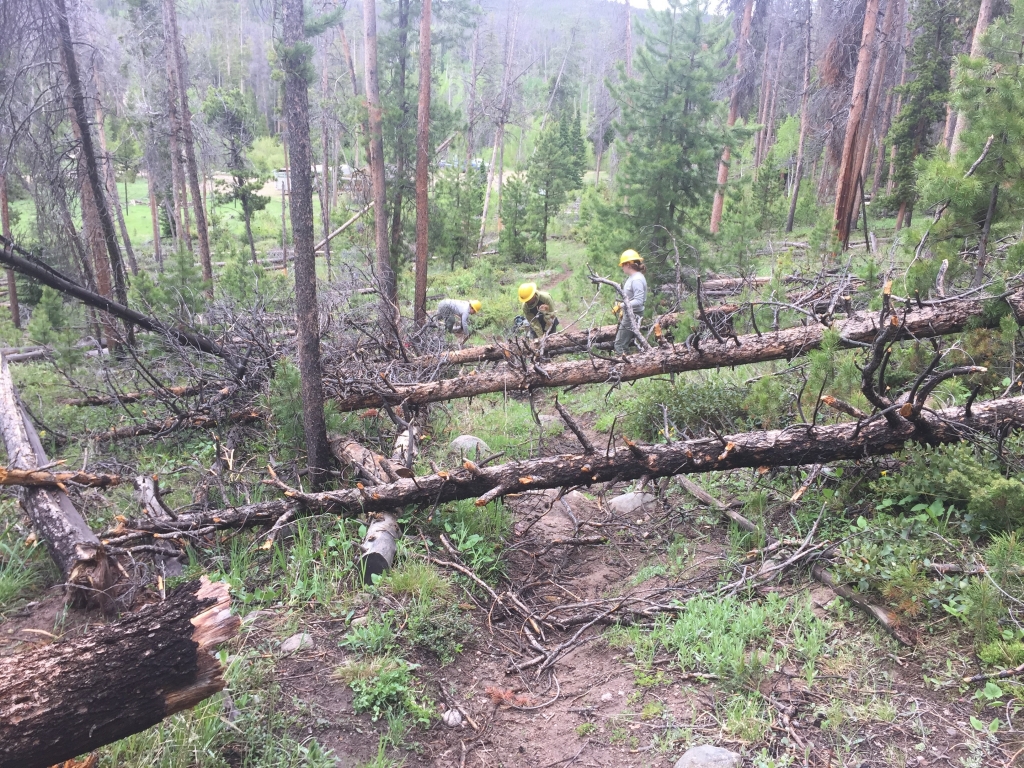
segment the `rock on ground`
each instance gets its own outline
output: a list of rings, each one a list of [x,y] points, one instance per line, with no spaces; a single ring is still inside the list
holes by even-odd
[[[743,758],[738,754],[723,748],[707,745],[702,745],[689,750],[675,763],[675,768],[740,768]]]
[[[312,636],[307,633],[299,633],[290,637],[283,642],[280,649],[282,654],[288,654],[293,653],[299,650],[308,649],[314,647],[314,642]]]
[[[471,435],[462,435],[455,438],[450,444],[451,449],[455,452],[460,452],[467,456],[479,454],[480,458],[491,452],[489,447],[486,442],[479,438]]]
[[[629,492],[614,498],[607,502],[607,506],[614,512],[618,514],[630,514],[643,507],[654,503],[657,499],[653,494],[645,493]]]

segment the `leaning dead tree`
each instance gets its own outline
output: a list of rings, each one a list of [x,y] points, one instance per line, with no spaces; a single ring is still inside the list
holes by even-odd
[[[760,431],[663,444],[637,444],[626,439],[621,447],[552,456],[483,468],[467,460],[461,468],[375,486],[319,493],[305,493],[276,482],[290,500],[179,516],[175,521],[136,520],[124,523],[109,533],[110,543],[122,546],[155,534],[182,539],[189,533],[272,524],[282,515],[299,515],[303,508],[352,517],[408,505],[428,505],[473,498],[480,507],[504,495],[528,491],[749,468],[799,466],[893,454],[912,441],[933,444],[952,443],[984,433],[1024,428],[1024,396],[935,411],[923,407],[924,400],[912,400],[910,406],[847,423],[824,426],[797,424],[781,430]],[[917,394],[926,398],[930,391],[921,386]]]
[[[86,305],[105,312],[141,329],[166,336],[199,351],[227,359],[231,358],[230,353],[209,337],[182,327],[170,327],[154,317],[145,315],[111,299],[84,288],[37,259],[5,237],[0,236],[0,264],[57,291],[80,301]]]
[[[108,626],[94,626],[85,637],[62,640],[26,652],[0,658],[0,768],[45,768],[147,729],[171,715],[190,708],[224,688],[223,668],[211,650],[236,634],[241,621],[231,614],[227,583],[203,580],[179,586],[165,601],[153,604]]]
[[[587,359],[539,365],[520,358],[518,367],[511,365],[473,375],[406,385],[390,382],[383,378],[352,380],[339,375],[335,390],[336,404],[339,410],[348,411],[392,405],[416,405],[493,393],[606,383],[613,384],[666,374],[794,358],[818,347],[829,329],[820,323],[781,330],[696,342],[692,345],[674,344],[625,358],[591,357]],[[989,298],[944,300],[901,312],[900,338],[930,338],[962,332],[973,318],[983,316]],[[851,346],[859,346],[875,340],[880,324],[878,316],[858,314],[834,325],[842,341]],[[1005,297],[1019,318],[1024,317],[1024,291]]]
[[[103,544],[93,532],[61,486],[53,484],[22,487],[19,499],[33,526],[45,543],[53,560],[60,570],[72,604],[109,609],[113,603],[108,591],[117,579],[117,566],[110,560]],[[0,429],[6,448],[9,471],[22,475],[40,475],[40,469],[49,465],[37,433],[25,414],[16,394],[6,360],[0,357]]]

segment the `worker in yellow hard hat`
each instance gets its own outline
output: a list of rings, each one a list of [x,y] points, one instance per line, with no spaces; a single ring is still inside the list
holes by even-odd
[[[461,345],[465,342],[471,334],[469,319],[471,315],[478,313],[482,307],[482,303],[478,300],[445,299],[439,302],[435,315],[436,319],[443,321],[447,332],[461,334]]]
[[[534,336],[540,338],[557,330],[559,322],[553,311],[553,302],[549,293],[538,290],[536,283],[529,282],[521,284],[518,290],[518,298],[522,305],[522,312],[531,327]]]
[[[634,249],[627,249],[620,255],[619,264],[626,276],[622,289],[625,301],[629,306],[637,326],[633,326],[622,303],[616,303],[613,308],[613,313],[618,317],[619,325],[614,344],[614,349],[617,354],[623,354],[635,339],[640,330],[639,325],[644,313],[647,290],[643,258]]]

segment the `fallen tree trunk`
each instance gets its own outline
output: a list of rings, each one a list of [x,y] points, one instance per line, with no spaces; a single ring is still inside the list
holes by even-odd
[[[417,384],[394,384],[339,381],[341,389],[335,400],[340,411],[350,411],[392,404],[419,405],[492,393],[603,383],[615,384],[660,375],[794,358],[820,346],[826,330],[823,325],[816,324],[716,341],[708,340],[693,348],[678,343],[622,359],[591,358],[516,369],[510,366],[466,376]],[[981,317],[990,299],[960,299],[909,311],[900,338],[929,338],[962,332],[971,319]],[[849,342],[865,343],[874,340],[880,324],[878,313],[857,314],[834,326],[843,339]],[[1012,306],[1021,301],[1019,293],[1007,299]]]
[[[108,559],[104,546],[90,528],[64,491],[56,484],[21,487],[20,501],[35,530],[45,543],[51,557],[60,570],[71,602],[75,606],[99,607],[106,611],[113,605],[108,591],[116,580],[116,569]],[[17,398],[6,359],[0,356],[0,429],[6,448],[10,471],[25,474],[39,473],[38,467],[49,464],[35,429],[26,416]]]
[[[914,423],[898,416],[895,427],[882,418],[818,427],[799,425],[784,429],[661,444],[641,445],[626,441],[626,446],[605,452],[553,456],[481,468],[468,461],[463,468],[376,486],[309,494],[280,485],[290,499],[311,509],[352,516],[414,504],[427,505],[472,498],[481,506],[502,496],[525,491],[737,469],[817,464],[897,453],[907,442],[954,443],[979,432],[1024,427],[1024,396],[975,403],[971,409],[951,408],[936,412],[924,410]],[[254,509],[246,507],[180,516],[174,523],[163,524],[145,520],[129,522],[117,531],[158,532],[234,528],[258,523]],[[293,509],[282,504],[277,510]]]
[[[199,351],[231,360],[231,354],[207,336],[188,329],[167,326],[156,318],[148,316],[80,286],[39,261],[8,239],[0,235],[0,264],[18,273],[26,276],[61,293],[72,297],[87,305],[103,311],[139,328],[172,338]]]
[[[0,485],[30,487],[61,487],[67,484],[104,488],[120,484],[121,480],[120,475],[96,474],[78,471],[52,472],[46,469],[38,470],[10,468],[0,468]]]
[[[135,403],[145,399],[153,398],[168,394],[178,397],[188,397],[216,390],[222,390],[221,385],[209,385],[203,386],[173,386],[160,390],[147,390],[119,395],[97,395],[60,401],[66,405],[81,407],[98,406]]]
[[[187,428],[200,429],[207,429],[228,424],[245,424],[263,420],[267,417],[259,411],[251,409],[243,409],[218,416],[204,413],[194,413],[168,417],[138,425],[114,428],[96,435],[94,439],[99,443],[109,442],[134,437],[156,435],[161,436]]]
[[[364,584],[373,583],[373,577],[384,574],[391,569],[397,552],[397,542],[401,537],[397,510],[387,510],[370,523],[360,546],[362,553],[358,564]],[[374,453],[355,441],[332,440],[331,445],[332,451],[340,463],[349,465],[372,487],[412,476],[411,470],[395,461]]]
[[[210,651],[236,634],[240,621],[231,614],[227,583],[203,580],[179,586],[164,602],[149,605],[113,624],[92,628],[89,634],[0,659],[0,768],[44,768],[145,730],[173,714],[192,707],[225,687],[223,668]]]

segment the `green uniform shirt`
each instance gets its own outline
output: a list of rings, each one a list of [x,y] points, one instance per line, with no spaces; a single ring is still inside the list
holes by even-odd
[[[522,308],[524,316],[528,320],[536,335],[540,337],[546,333],[552,321],[555,317],[553,302],[549,293],[537,290],[534,300],[529,303],[523,303]],[[542,305],[547,305],[549,309],[545,312],[541,312],[539,308]]]

